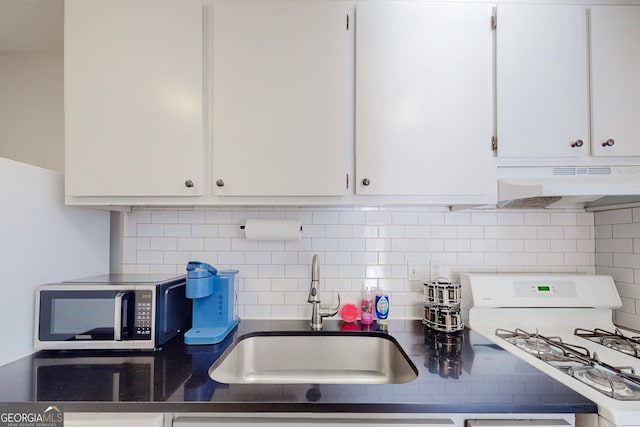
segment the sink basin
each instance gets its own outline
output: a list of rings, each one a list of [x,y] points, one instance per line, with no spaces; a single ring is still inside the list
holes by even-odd
[[[248,334],[241,337],[209,368],[209,376],[219,383],[240,384],[399,384],[409,382],[417,378],[418,371],[396,340],[386,334],[359,332],[264,332]]]

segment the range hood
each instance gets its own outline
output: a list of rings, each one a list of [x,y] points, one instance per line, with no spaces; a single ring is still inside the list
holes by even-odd
[[[497,208],[517,208],[521,207],[536,208],[591,208],[636,203],[640,203],[640,166],[564,166],[560,167],[498,167],[498,199]]]

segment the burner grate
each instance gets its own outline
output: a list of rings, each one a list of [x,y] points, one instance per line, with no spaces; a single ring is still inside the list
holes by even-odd
[[[576,328],[574,331],[574,335],[587,339],[591,341],[612,349],[632,356],[640,359],[640,337],[629,337],[622,334],[619,329],[616,328],[614,332],[611,332],[598,328],[591,330],[580,328]]]
[[[530,333],[520,329],[513,331],[502,329],[497,329],[494,334],[517,347],[580,381],[590,387],[610,397],[620,400],[640,400],[640,376],[635,375],[633,368],[617,368],[600,361],[596,353],[591,354],[589,350],[581,346],[566,343],[559,337],[546,337],[537,333]],[[575,334],[590,339],[587,335],[591,335],[600,337],[601,330],[588,331],[583,329],[576,329]]]

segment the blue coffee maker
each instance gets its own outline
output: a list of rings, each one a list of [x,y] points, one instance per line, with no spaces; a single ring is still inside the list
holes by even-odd
[[[195,261],[190,261],[187,266],[186,291],[186,297],[193,300],[192,328],[184,334],[184,343],[191,345],[216,344],[224,340],[227,336],[239,323],[237,312],[237,296],[235,282],[238,271],[219,271],[211,265]]]

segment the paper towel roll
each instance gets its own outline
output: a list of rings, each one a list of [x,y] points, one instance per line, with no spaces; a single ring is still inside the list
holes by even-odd
[[[300,240],[301,236],[301,221],[299,220],[256,219],[247,219],[244,228],[246,240]]]

